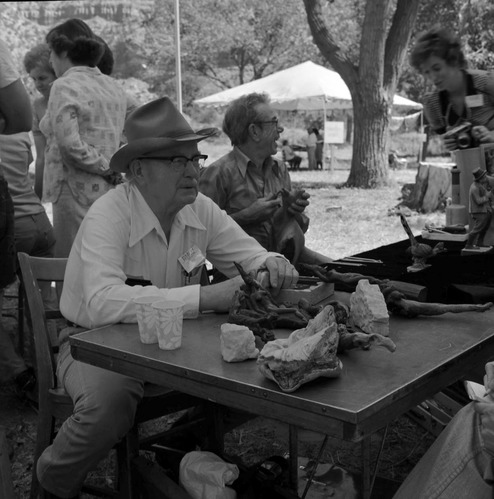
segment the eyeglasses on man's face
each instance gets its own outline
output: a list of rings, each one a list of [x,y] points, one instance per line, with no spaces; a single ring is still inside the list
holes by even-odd
[[[184,171],[190,161],[194,167],[199,169],[204,167],[205,162],[208,157],[207,155],[197,155],[190,158],[183,156],[160,157],[150,156],[146,156],[138,158],[140,159],[147,159],[163,161],[168,163],[172,168],[176,172]]]
[[[261,121],[263,120],[252,122],[255,124],[270,124],[275,125],[276,128],[279,128],[279,122],[278,118],[275,118],[271,120],[267,120]]]

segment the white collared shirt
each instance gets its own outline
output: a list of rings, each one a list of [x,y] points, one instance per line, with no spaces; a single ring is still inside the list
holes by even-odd
[[[61,311],[68,320],[82,327],[91,328],[119,322],[136,322],[135,309],[132,299],[136,297],[160,295],[165,299],[170,298],[185,301],[185,316],[189,318],[197,317],[199,310],[199,274],[188,282],[178,258],[193,246],[197,246],[211,263],[230,278],[238,274],[233,262],[238,262],[248,271],[259,268],[269,256],[277,254],[267,252],[208,197],[200,194],[193,204],[185,206],[176,216],[171,229],[169,242],[166,238],[158,220],[147,204],[136,186],[131,182],[120,185],[97,200],[90,209],[81,226],[72,247],[65,275],[61,304]],[[125,284],[127,278],[143,279],[152,282],[149,286],[130,286]]]

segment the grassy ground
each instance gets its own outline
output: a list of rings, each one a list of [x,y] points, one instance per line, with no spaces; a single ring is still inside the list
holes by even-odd
[[[309,212],[311,223],[307,236],[307,246],[336,258],[354,254],[403,239],[405,235],[397,216],[388,216],[388,211],[398,205],[402,186],[414,182],[415,170],[398,170],[390,172],[391,186],[377,190],[366,190],[341,188],[348,175],[345,153],[341,150],[336,170],[291,172],[294,184],[303,187],[311,194]],[[11,459],[16,498],[21,499],[28,497],[35,434],[36,413],[32,406],[21,401],[16,397],[11,384],[6,378],[0,385],[0,423],[9,429],[8,437],[12,448]],[[401,417],[391,426],[384,450],[380,474],[394,480],[401,481],[412,468],[431,443],[432,437],[405,417]],[[274,454],[280,455],[287,451],[286,440],[286,429],[267,420],[258,419],[231,433],[227,438],[227,449],[240,453],[242,458],[250,465]],[[331,439],[323,456],[323,462],[335,463],[355,471],[359,465],[360,447]],[[302,439],[301,454],[310,457],[316,456],[321,437],[305,433]],[[408,219],[414,232],[418,232],[426,221],[444,222],[444,214],[436,213],[426,217],[416,214]],[[113,468],[106,463],[95,472],[95,480],[110,483],[113,479]],[[224,152],[225,144],[211,144],[203,146],[203,151],[214,160]],[[16,324],[14,318],[5,318],[9,331],[15,334]],[[6,301],[5,308],[15,307],[17,301],[13,298]],[[376,437],[374,444],[374,453],[380,443]],[[15,295],[14,287],[9,293]],[[10,315],[13,310],[6,310]]]
[[[307,210],[311,221],[306,237],[306,244],[310,248],[335,258],[340,258],[365,251],[406,238],[398,216],[393,215],[393,209],[401,200],[401,190],[404,185],[414,183],[416,171],[411,169],[390,171],[391,186],[373,190],[340,188],[348,176],[348,170],[337,170],[332,171],[292,172],[291,176],[295,185],[303,187],[311,194],[309,206]],[[428,215],[413,213],[408,220],[414,233],[419,233],[427,221],[439,224],[446,222],[444,213],[436,212]]]

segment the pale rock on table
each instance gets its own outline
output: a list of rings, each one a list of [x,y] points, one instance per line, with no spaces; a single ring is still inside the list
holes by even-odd
[[[385,336],[389,336],[389,316],[384,297],[377,284],[371,284],[365,279],[361,279],[358,283],[355,291],[350,298],[350,323],[369,334],[376,333]]]

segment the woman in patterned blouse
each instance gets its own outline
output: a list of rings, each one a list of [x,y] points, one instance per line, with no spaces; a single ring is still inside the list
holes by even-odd
[[[43,201],[53,203],[53,222],[57,240],[55,253],[57,257],[67,257],[80,224],[91,204],[119,182],[121,177],[109,169],[109,160],[120,144],[125,120],[132,107],[122,87],[112,78],[102,73],[97,66],[105,51],[105,45],[82,20],[71,19],[55,27],[48,33],[46,40],[50,48],[50,61],[57,77],[52,85],[47,111],[40,124],[40,128],[47,140],[43,184]]]
[[[444,29],[436,27],[421,35],[412,51],[410,59],[411,65],[423,74],[436,87],[433,91],[426,95],[424,103],[424,112],[427,119],[432,128],[436,133],[443,134],[448,130],[461,124],[467,122],[471,124],[474,137],[481,142],[494,142],[494,83],[494,73],[485,71],[467,69],[467,63],[458,39]],[[456,139],[446,139],[445,143],[446,147],[451,150],[456,148]]]

